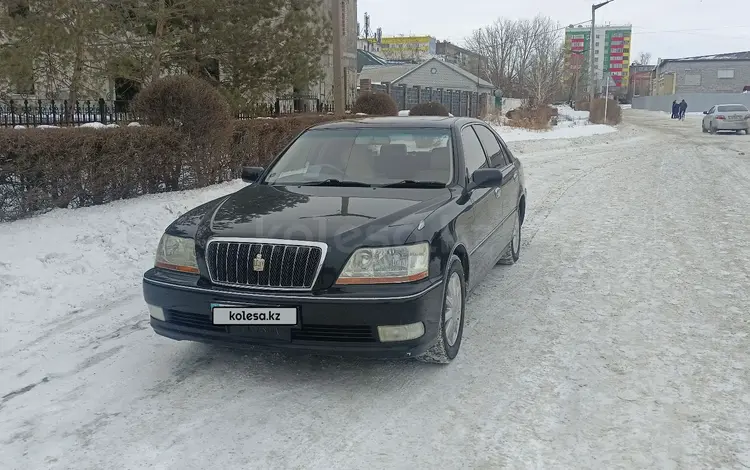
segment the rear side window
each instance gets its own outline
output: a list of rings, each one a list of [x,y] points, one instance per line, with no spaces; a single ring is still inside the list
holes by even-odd
[[[509,163],[495,135],[487,128],[477,124],[474,128],[481,142],[493,168],[501,168],[507,166]]]
[[[742,105],[726,105],[722,106],[718,106],[718,112],[748,112],[748,108]]]
[[[483,149],[477,136],[471,127],[466,127],[461,132],[462,142],[462,146],[467,170],[469,174],[480,168],[487,166],[487,160]]]

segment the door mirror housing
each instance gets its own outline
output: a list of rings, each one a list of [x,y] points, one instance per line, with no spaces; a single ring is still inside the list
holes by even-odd
[[[264,167],[243,167],[241,175],[243,182],[249,183],[253,183],[257,181],[260,177],[264,171]]]
[[[708,115],[708,111],[703,111],[704,116],[705,115]]]
[[[469,187],[470,190],[478,188],[489,188],[502,186],[503,180],[503,174],[502,170],[494,168],[477,169],[471,176],[471,181]]]

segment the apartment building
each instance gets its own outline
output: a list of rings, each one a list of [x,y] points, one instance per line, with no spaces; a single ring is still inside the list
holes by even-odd
[[[580,73],[583,87],[588,91],[589,81],[589,64],[590,50],[594,49],[594,68],[595,72],[593,85],[598,93],[606,84],[607,77],[611,77],[610,88],[610,93],[626,93],[629,83],[629,70],[631,50],[632,25],[614,25],[606,24],[595,28],[595,37],[591,39],[591,31],[589,26],[570,26],[566,28],[565,37],[566,62],[569,73]]]

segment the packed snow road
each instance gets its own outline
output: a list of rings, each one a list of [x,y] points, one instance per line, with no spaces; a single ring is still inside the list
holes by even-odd
[[[62,211],[0,227],[0,334],[0,467],[13,469],[224,468],[294,469],[409,468],[750,468],[750,275],[750,235],[747,224],[750,207],[750,136],[701,134],[699,117],[676,123],[665,115],[631,110],[617,133],[571,139],[511,143],[525,165],[530,195],[520,263],[496,268],[470,298],[463,344],[458,358],[446,368],[413,362],[384,362],[237,352],[159,338],[151,332],[137,274],[149,265],[161,229],[180,211],[241,185],[233,183],[198,193],[158,196],[76,211]],[[54,271],[59,284],[33,280]]]

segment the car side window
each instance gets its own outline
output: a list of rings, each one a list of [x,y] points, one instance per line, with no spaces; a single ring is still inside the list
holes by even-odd
[[[488,164],[484,151],[476,134],[472,129],[470,125],[461,130],[462,147],[465,160],[466,167],[469,174],[480,168],[486,167]]]
[[[709,109],[708,114],[713,114],[715,110],[716,106],[714,106]]]
[[[508,165],[509,161],[495,135],[487,127],[480,125],[475,125],[474,128],[478,136],[487,156],[489,157],[492,168],[502,168]]]

